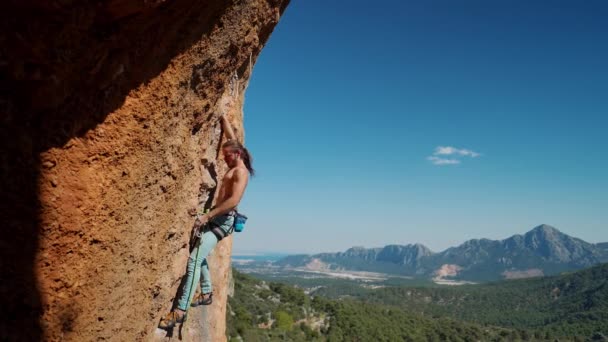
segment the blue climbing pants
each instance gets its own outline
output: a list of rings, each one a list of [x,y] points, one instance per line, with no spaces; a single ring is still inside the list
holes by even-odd
[[[198,239],[196,245],[190,254],[188,261],[186,277],[183,290],[181,296],[178,301],[178,308],[182,310],[186,311],[191,300],[195,293],[196,285],[200,280],[202,294],[206,294],[212,292],[212,285],[207,258],[209,254],[218,243],[218,239],[214,233],[205,229],[202,237]],[[213,219],[206,227],[211,227],[214,223],[228,235],[233,224],[234,216],[222,215]]]

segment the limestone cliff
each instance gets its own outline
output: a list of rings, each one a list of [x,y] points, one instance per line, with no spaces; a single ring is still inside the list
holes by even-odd
[[[89,341],[93,340],[134,341],[165,340],[165,333],[156,329],[160,317],[170,309],[185,269],[193,217],[187,213],[190,208],[209,207],[226,168],[218,155],[222,132],[216,117],[224,109],[242,137],[242,100],[255,60],[287,5],[288,0],[205,1],[201,0],[120,0],[90,1],[78,0],[11,0],[0,3],[0,76],[0,180],[2,236],[0,240],[0,301],[1,312],[0,341]],[[225,309],[232,237],[220,242],[210,260],[215,286],[214,305],[193,311],[185,329],[168,333],[173,339],[221,341],[225,339]]]

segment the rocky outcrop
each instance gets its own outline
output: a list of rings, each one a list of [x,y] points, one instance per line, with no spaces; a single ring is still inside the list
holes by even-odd
[[[217,115],[224,109],[242,137],[242,98],[257,57],[289,1],[285,0],[216,1],[185,0],[7,1],[0,4],[1,21],[0,82],[0,139],[2,146],[0,157],[0,215],[4,233],[0,241],[1,311],[0,340],[86,341],[90,340],[143,341],[166,339],[165,333],[156,330],[160,316],[170,310],[185,268],[193,219],[187,210],[210,206],[225,169],[217,154],[222,137]],[[216,286],[213,306],[193,311],[183,331],[169,332],[169,337],[216,341],[225,339],[225,307],[232,238],[221,241],[210,261]]]
[[[582,268],[591,266],[603,261],[601,251],[594,245],[567,235],[548,225],[543,224],[536,227],[523,235],[516,235],[500,241],[484,239],[478,240],[470,240],[457,247],[450,248],[438,255],[439,263],[452,263],[462,265],[468,268],[472,268],[487,265],[487,269],[498,269],[503,268],[508,271],[525,270],[535,268],[540,268],[551,273],[563,270]]]
[[[426,257],[430,256],[434,253],[425,246],[421,244],[415,244],[404,246],[396,245],[392,245],[386,246],[378,253],[377,260],[387,262],[396,263],[409,266],[414,268],[418,267],[422,259]]]

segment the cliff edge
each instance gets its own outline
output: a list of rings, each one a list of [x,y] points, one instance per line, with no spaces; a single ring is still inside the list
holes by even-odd
[[[218,115],[225,110],[242,139],[242,100],[257,57],[287,5],[289,0],[208,1],[192,0],[133,0],[79,1],[10,0],[0,4],[0,75],[0,143],[0,218],[4,229],[0,242],[0,308],[0,340],[7,341],[142,341],[175,339],[217,341],[225,340],[226,300],[230,269],[231,237],[220,242],[209,259],[215,287],[213,305],[192,311],[184,329],[167,333],[156,328],[161,316],[170,310],[186,266],[193,218],[187,210],[210,206],[226,168],[218,158],[222,138]]]

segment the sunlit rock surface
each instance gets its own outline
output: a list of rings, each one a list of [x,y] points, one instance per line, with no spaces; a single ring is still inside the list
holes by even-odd
[[[185,269],[193,218],[187,210],[211,205],[216,188],[226,170],[218,155],[222,132],[216,117],[223,108],[242,138],[242,100],[255,61],[287,5],[287,0],[209,1],[192,0],[122,1],[14,1],[1,3],[0,96],[0,183],[2,231],[0,271],[4,280],[0,284],[1,311],[0,341],[89,341],[94,340],[145,341],[166,339],[165,332],[155,329],[161,316],[170,310]],[[221,241],[210,260],[215,286],[214,302],[209,308],[193,310],[184,329],[168,333],[173,339],[220,341],[225,339],[225,316],[232,238]]]

